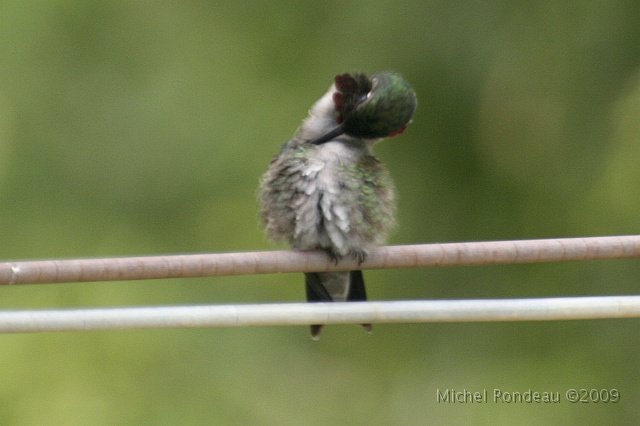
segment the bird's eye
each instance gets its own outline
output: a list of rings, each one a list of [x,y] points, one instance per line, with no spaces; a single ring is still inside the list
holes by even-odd
[[[364,94],[358,99],[357,104],[360,104],[364,102],[371,97],[371,92],[366,92],[368,93]]]

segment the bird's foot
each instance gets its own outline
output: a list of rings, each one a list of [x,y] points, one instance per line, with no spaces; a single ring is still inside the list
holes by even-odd
[[[351,249],[353,250],[349,250],[348,255],[358,261],[358,265],[361,265],[366,259],[368,255],[367,251],[363,250]],[[330,249],[327,249],[326,251],[334,265],[336,265],[342,260],[344,256],[338,252]]]
[[[350,250],[349,255],[354,258],[358,261],[358,265],[361,265],[366,259],[368,255],[367,251],[363,250]]]
[[[327,252],[331,260],[334,264],[334,265],[338,265],[339,261],[342,260],[343,256],[334,250],[328,249]]]

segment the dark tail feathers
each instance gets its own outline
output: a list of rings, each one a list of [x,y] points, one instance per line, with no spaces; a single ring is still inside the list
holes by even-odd
[[[305,282],[307,302],[332,302],[334,301],[322,282],[320,273],[305,273]],[[365,286],[362,271],[357,270],[349,272],[349,288],[346,301],[366,301],[367,299]],[[311,325],[310,330],[311,338],[315,340],[319,339],[323,325]],[[361,324],[366,332],[372,332],[372,324]]]

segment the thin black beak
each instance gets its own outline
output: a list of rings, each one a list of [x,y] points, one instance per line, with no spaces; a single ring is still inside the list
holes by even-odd
[[[336,127],[325,134],[315,139],[309,141],[308,143],[319,145],[328,142],[341,135],[344,134],[344,127],[342,123]]]

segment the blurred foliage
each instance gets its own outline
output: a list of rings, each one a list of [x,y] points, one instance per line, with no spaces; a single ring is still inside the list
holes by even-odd
[[[0,5],[0,255],[3,260],[259,250],[271,249],[257,224],[256,186],[269,161],[338,72],[392,69],[402,73],[417,90],[420,105],[409,131],[377,146],[377,153],[392,172],[400,195],[398,229],[392,244],[627,234],[639,233],[640,169],[634,165],[640,151],[640,3],[631,0],[541,1],[275,1],[260,3],[201,1],[2,1]],[[329,326],[320,342],[311,342],[304,327],[146,331],[0,336],[2,425],[84,424],[355,424],[637,424],[639,324],[635,319],[572,322],[378,325],[372,337],[351,326]],[[638,261],[626,260],[539,265],[367,271],[371,299],[538,297],[637,293]],[[98,283],[3,287],[0,305],[4,309],[282,301],[303,300],[302,277],[295,274],[125,283]],[[561,393],[561,404],[449,404],[436,402],[436,389],[551,391]],[[563,394],[569,388],[619,389],[623,398],[619,404],[569,404]]]

